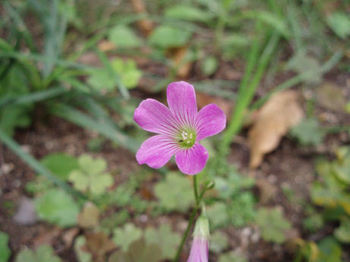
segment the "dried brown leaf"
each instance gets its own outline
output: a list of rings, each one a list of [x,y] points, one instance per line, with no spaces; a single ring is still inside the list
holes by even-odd
[[[102,40],[102,41],[98,43],[98,47],[102,52],[106,52],[111,51],[115,49],[116,49],[116,45],[112,42],[107,40]]]
[[[96,232],[98,233],[93,232],[95,233],[86,233],[86,245],[87,249],[91,252],[94,258],[93,261],[97,262],[104,261],[105,261],[106,255],[109,252],[116,248],[116,247],[113,241],[109,239],[107,235],[106,234],[102,232]]]
[[[317,88],[316,91],[316,96],[319,103],[324,107],[330,110],[335,111],[340,111],[340,112],[344,111],[346,103],[346,100],[345,95],[341,87],[338,86],[332,83],[324,83],[324,84]]]
[[[190,61],[186,61],[186,56],[188,51],[188,47],[184,46],[185,47],[176,48],[172,48],[168,50],[168,54],[169,56],[173,61],[177,70],[176,74],[179,78],[183,79],[188,77],[190,72],[192,68],[192,64],[194,64]]]
[[[72,228],[66,231],[62,234],[62,238],[64,243],[67,249],[71,247],[73,242],[75,238],[78,234],[79,233],[79,229],[75,227],[76,228]]]
[[[83,210],[81,212],[78,217],[78,225],[84,228],[89,228],[97,226],[99,221],[99,214],[100,214],[99,210],[93,203],[89,202],[87,202],[84,206]]]
[[[144,18],[145,19],[140,19],[138,22],[138,26],[140,30],[145,36],[149,36],[152,31],[153,31],[154,25],[152,21],[148,19]],[[131,2],[135,12],[138,14],[147,14],[146,6],[145,5],[143,0],[131,0]]]
[[[232,101],[227,100],[220,97],[216,97],[205,93],[199,92],[197,92],[197,102],[200,108],[204,107],[205,105],[213,103],[219,106],[229,118],[230,115],[232,110],[233,105]]]
[[[295,91],[290,90],[286,91],[283,91],[273,95],[259,111],[255,121],[249,132],[248,140],[251,153],[250,164],[250,168],[257,168],[261,163],[265,154],[271,152],[278,146],[281,139],[288,131],[292,127],[300,122],[304,115],[303,111],[298,101],[298,95]]]

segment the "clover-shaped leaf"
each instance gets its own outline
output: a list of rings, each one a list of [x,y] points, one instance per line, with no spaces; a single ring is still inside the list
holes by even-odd
[[[72,171],[69,176],[69,181],[73,183],[74,187],[78,190],[85,192],[90,192],[94,195],[99,195],[105,192],[107,188],[113,184],[113,177],[108,173],[104,173],[107,165],[105,161],[100,158],[94,159],[88,155],[81,155],[78,160],[80,169]]]
[[[146,262],[159,262],[161,259],[161,249],[158,242],[158,244],[151,244],[145,243],[147,242],[142,239],[138,239],[140,240],[135,241],[132,243],[127,251],[119,250],[112,254],[109,259],[108,262],[141,262],[139,261]]]
[[[137,67],[137,66],[136,62],[130,59],[124,61],[121,59],[114,59],[111,63],[112,66],[115,71],[116,72],[117,72],[121,79],[121,81],[124,85],[125,87],[130,89],[136,87],[142,75],[142,73]]]
[[[221,262],[246,262],[248,261],[246,257],[238,251],[231,251],[220,255],[218,261]]]
[[[145,238],[147,244],[152,245],[152,244],[156,245],[160,243],[161,243],[162,254],[162,258],[165,259],[170,259],[174,257],[176,252],[176,249],[179,243],[181,238],[179,234],[173,232],[170,227],[169,225],[165,224],[161,225],[159,229],[149,228],[146,229],[144,238]]]
[[[97,90],[109,91],[113,91],[116,87],[116,81],[108,70],[100,68],[97,69],[89,70],[89,74],[88,83],[92,87]]]
[[[155,194],[159,200],[162,207],[168,211],[178,210],[179,211],[186,211],[194,202],[192,190],[190,182],[186,177],[175,172],[170,172],[166,177],[165,181],[159,182],[155,187]],[[178,200],[181,199],[181,201]]]
[[[141,45],[141,41],[139,37],[128,27],[123,25],[118,25],[114,27],[113,27],[110,32],[108,37],[110,41],[114,43],[118,48],[132,48],[137,47]]]
[[[224,233],[220,231],[215,231],[210,237],[210,250],[214,252],[219,254],[220,253],[225,249],[227,248],[229,244],[227,235]]]
[[[35,206],[37,213],[40,218],[63,227],[75,225],[77,222],[77,217],[79,212],[79,208],[70,195],[63,191],[59,189],[50,189],[41,196],[35,200]]]
[[[285,231],[291,228],[290,222],[283,217],[282,210],[278,208],[269,209],[267,208],[262,208],[258,210],[256,218],[256,222],[260,228],[263,239],[267,241],[271,241],[277,243],[283,243],[285,240]]]
[[[350,16],[344,12],[334,12],[327,17],[327,22],[330,28],[335,32],[337,36],[344,39],[349,36],[350,36]]]
[[[228,209],[228,212],[231,218],[231,222],[234,226],[239,227],[245,226],[245,225],[253,220],[256,214],[255,207],[255,200],[253,194],[250,192],[243,192],[238,195],[232,200]]]
[[[226,205],[222,202],[217,202],[207,208],[207,215],[209,218],[210,224],[212,228],[216,228],[225,226],[229,222],[229,218],[230,219],[228,214]]]
[[[149,39],[150,43],[155,46],[162,48],[179,47],[183,46],[190,40],[192,33],[187,30],[182,29],[182,28],[175,27],[173,26],[164,25],[157,27],[150,36]]]
[[[76,158],[70,155],[63,153],[55,153],[47,155],[43,158],[42,158],[40,162],[55,175],[60,178],[64,180],[68,178],[70,172],[73,170],[78,168],[78,162]]]
[[[114,230],[114,233],[113,240],[117,246],[120,246],[122,250],[126,252],[129,248],[130,244],[139,239],[142,237],[142,230],[136,227],[132,224],[130,223],[126,223],[123,228],[118,228]]]
[[[325,134],[322,129],[321,130],[318,121],[314,118],[310,118],[308,119],[302,120],[299,124],[291,129],[291,135],[297,138],[299,142],[303,145],[319,145],[322,141]]]
[[[59,262],[62,260],[54,254],[54,251],[51,246],[43,245],[39,247],[38,247],[36,251],[31,251],[33,250],[26,249],[20,252],[16,259],[16,262]]]
[[[81,236],[77,237],[74,243],[74,250],[79,262],[92,262],[92,256],[87,250],[85,246],[86,244],[86,239],[84,236]]]
[[[344,243],[350,243],[350,218],[344,217],[341,221],[341,225],[335,231],[335,235],[338,240]]]

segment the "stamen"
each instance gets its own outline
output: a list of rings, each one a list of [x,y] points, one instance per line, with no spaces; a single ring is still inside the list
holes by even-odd
[[[186,149],[190,148],[195,144],[196,138],[196,133],[194,129],[190,128],[182,128],[178,134],[177,138],[176,136],[176,141],[179,146]]]

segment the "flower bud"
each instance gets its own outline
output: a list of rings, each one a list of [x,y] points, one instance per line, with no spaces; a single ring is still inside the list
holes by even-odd
[[[208,219],[204,216],[200,216],[197,221],[195,227],[195,229],[193,235],[193,241],[189,258],[188,258],[187,262],[208,262],[209,238],[209,223]]]

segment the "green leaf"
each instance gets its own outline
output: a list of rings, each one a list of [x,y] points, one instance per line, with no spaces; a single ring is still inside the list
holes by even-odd
[[[341,221],[341,226],[336,229],[334,234],[336,238],[340,241],[344,243],[350,243],[350,218],[346,217],[342,217],[344,218]]]
[[[250,192],[242,192],[235,196],[229,205],[228,212],[231,219],[230,219],[232,224],[236,227],[241,227],[246,225],[253,220],[256,215],[255,202],[256,202],[252,193]]]
[[[232,252],[225,253],[221,255],[220,256],[218,261],[221,262],[246,262],[248,261],[246,257],[241,254],[237,251],[230,251]]]
[[[122,82],[126,88],[131,89],[136,87],[142,75],[142,71],[139,70],[135,61],[130,59],[129,59],[125,61],[121,59],[115,58],[111,63],[112,66],[115,71],[116,72],[117,72],[120,77]]]
[[[218,65],[218,63],[217,59],[213,56],[210,56],[206,57],[201,65],[201,69],[204,74],[208,76],[214,74],[217,69]]]
[[[106,92],[114,91],[116,88],[116,83],[112,75],[105,69],[95,69],[89,71],[89,75],[88,82],[89,85],[96,90],[101,91],[108,91]]]
[[[78,168],[78,162],[76,158],[70,155],[63,153],[55,153],[47,155],[43,158],[42,158],[40,162],[55,175],[62,179],[63,180],[67,180],[70,172],[73,170]]]
[[[160,244],[161,243],[162,254],[162,258],[165,259],[170,259],[174,257],[176,253],[177,248],[180,242],[181,238],[179,234],[172,231],[169,225],[165,224],[162,224],[159,229],[149,228],[146,229],[144,237],[147,244],[154,245]]]
[[[12,136],[16,127],[27,127],[31,122],[30,113],[33,107],[32,103],[28,104],[19,105],[11,104],[11,102],[18,97],[23,96],[30,95],[30,89],[28,88],[29,80],[25,71],[20,66],[15,63],[10,70],[1,81],[0,88],[0,95],[1,101],[0,106],[0,128],[4,130],[8,134]],[[6,101],[10,101],[7,105]]]
[[[113,240],[117,246],[121,247],[121,248],[125,253],[129,248],[130,244],[131,244],[135,241],[140,239],[142,236],[142,230],[134,226],[134,224],[128,223],[126,224],[125,224],[123,228],[118,228],[114,230],[114,233]]]
[[[127,252],[120,250],[112,254],[108,261],[109,262],[147,262],[159,262],[161,259],[161,249],[159,245],[161,245],[161,243],[155,244],[150,245],[143,240],[144,239],[140,239],[138,240],[133,242],[130,246]]]
[[[326,239],[321,240],[319,244],[318,245],[320,252],[316,260],[316,262],[341,262],[342,260],[342,250],[340,245],[331,237],[324,238]]]
[[[50,189],[41,196],[35,200],[35,206],[38,216],[42,219],[60,226],[65,227],[71,226],[77,224],[77,217],[79,212],[79,208],[70,195],[63,191],[58,189]]]
[[[31,120],[27,113],[28,113],[25,107],[13,106],[8,106],[6,107],[1,109],[0,120],[0,128],[1,128],[8,134],[12,136],[16,127],[28,127],[31,122]]]
[[[227,235],[224,233],[220,231],[215,231],[210,237],[210,247],[209,245],[210,250],[216,253],[220,254],[223,250],[227,248],[229,244]]]
[[[303,227],[309,231],[312,232],[316,232],[322,228],[324,224],[323,219],[321,214],[317,213],[314,213],[312,214],[303,220]]]
[[[290,70],[292,70],[303,76],[303,81],[308,84],[317,84],[321,82],[322,78],[322,72],[321,67],[318,61],[314,58],[309,56],[303,51],[298,51],[288,62],[286,68]]]
[[[330,28],[335,32],[337,36],[344,39],[350,36],[350,17],[348,14],[341,12],[333,12],[332,14],[327,17],[327,22]]]
[[[332,167],[333,174],[341,181],[346,184],[350,186],[350,147],[344,147],[339,149],[338,150],[338,157],[337,161],[333,162]],[[344,155],[339,155],[342,153]]]
[[[161,207],[168,211],[173,211],[175,210],[184,212],[190,208],[194,202],[194,197],[192,192],[192,188],[190,182],[185,175],[180,174],[175,172],[171,172],[167,174],[165,180],[158,183],[157,184],[154,189],[156,197],[159,199]],[[181,201],[178,200],[181,199]]]
[[[165,16],[168,17],[177,19],[190,21],[197,22],[207,22],[213,17],[210,13],[198,8],[191,6],[183,5],[179,5],[171,6],[165,10]]]
[[[150,44],[162,48],[180,47],[185,45],[186,44],[187,44],[190,39],[192,34],[187,30],[181,29],[176,27],[164,25],[157,27],[150,36],[149,38]]]
[[[84,236],[78,236],[75,241],[74,244],[74,250],[79,262],[92,262],[92,256],[91,254],[87,252],[85,245],[86,245],[86,240]]]
[[[112,176],[108,173],[103,173],[106,169],[107,165],[106,161],[104,159],[100,158],[93,159],[90,155],[81,155],[78,160],[80,170],[74,170],[70,173],[69,177],[69,181],[72,182],[75,188],[83,192],[89,191],[94,195],[100,195],[106,192],[106,189],[113,184],[113,180]]]
[[[256,222],[260,229],[263,239],[267,241],[271,241],[277,243],[283,243],[285,240],[285,231],[291,228],[290,222],[283,217],[282,210],[278,208],[260,208],[257,213]]]
[[[118,48],[133,48],[138,47],[142,44],[140,39],[129,27],[122,25],[118,25],[114,27],[113,27],[109,33],[108,37],[110,41],[114,43],[117,47]]]
[[[303,145],[313,145],[315,146],[321,144],[323,140],[325,133],[321,128],[316,118],[309,118],[303,120],[296,126],[292,128],[290,132],[292,136],[297,138],[299,142]]]
[[[36,251],[34,251],[27,249],[21,251],[18,255],[16,259],[16,262],[61,262],[61,260],[59,257],[55,256],[54,251],[51,246],[43,245],[39,247],[38,247]]]
[[[11,251],[8,245],[9,239],[8,235],[6,233],[2,232],[0,232],[0,262],[7,262],[11,254]]]
[[[222,202],[217,202],[211,206],[210,205],[207,209],[207,215],[209,219],[211,228],[215,228],[222,227],[228,224],[230,218],[227,212],[227,208],[225,204]]]

